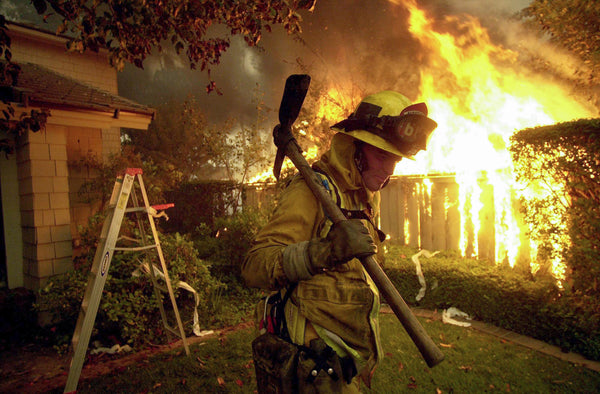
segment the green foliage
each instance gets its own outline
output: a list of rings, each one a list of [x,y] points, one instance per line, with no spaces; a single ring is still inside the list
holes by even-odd
[[[462,259],[452,252],[443,252],[430,258],[420,257],[421,266],[427,285],[426,296],[418,302],[414,299],[421,287],[415,272],[415,266],[410,257],[419,250],[392,245],[386,259],[386,272],[402,296],[409,305],[433,309],[446,309],[453,306],[467,313],[475,319],[493,324],[521,334],[530,336],[581,354],[591,359],[600,360],[600,308],[592,296],[578,296],[561,292],[552,278],[548,276],[525,275],[508,267],[503,267],[472,259]]]
[[[122,173],[128,168],[141,168],[143,172],[143,178],[146,191],[150,204],[161,203],[165,201],[164,194],[166,190],[170,190],[181,183],[182,173],[172,165],[160,165],[154,162],[151,157],[145,157],[138,152],[136,148],[130,145],[126,145],[122,148],[120,153],[111,155],[107,161],[103,161],[94,155],[88,155],[77,161],[68,162],[70,167],[88,170],[94,176],[82,184],[77,193],[83,202],[100,202],[100,211],[104,208],[111,196],[117,175]],[[142,196],[136,181],[136,192],[139,203],[143,204]]]
[[[160,266],[156,253],[149,253],[147,259],[143,252],[114,253],[94,327],[93,337],[104,343],[110,342],[129,343],[135,346],[143,346],[149,343],[160,343],[166,339],[163,329],[156,297],[148,274],[132,275],[136,272],[143,271],[143,265],[149,262]],[[72,336],[97,244],[97,236],[100,232],[94,232],[100,221],[98,217],[93,217],[88,230],[83,231],[84,248],[78,258],[75,270],[60,276],[53,277],[39,293],[36,309],[40,313],[49,315],[49,324],[47,328],[59,346],[67,344]],[[205,324],[210,322],[214,307],[207,301],[226,286],[212,276],[205,262],[200,260],[192,242],[185,237],[175,233],[160,236],[163,252],[182,318],[191,320],[195,300],[193,296],[177,288],[178,283],[183,281],[189,284],[199,293],[200,299],[198,310]],[[121,234],[131,234],[140,239],[136,227],[126,217]],[[167,294],[162,298],[166,311],[173,311]],[[170,315],[168,322],[172,327],[175,323],[174,316]],[[191,324],[185,323],[185,331],[191,333]]]
[[[73,333],[80,309],[82,297],[84,293],[87,279],[87,272],[80,270],[71,271],[50,280],[39,292],[36,304],[33,306],[43,319],[43,323],[47,323],[46,327],[47,331],[46,337],[49,342],[64,350],[68,345]]]
[[[194,179],[210,170],[215,171],[214,166],[207,164],[210,159],[210,147],[222,141],[222,136],[219,129],[208,124],[208,120],[194,98],[191,97],[184,101],[169,101],[157,107],[155,117],[146,130],[127,129],[124,134],[124,145],[135,149],[145,161],[150,161],[169,168],[175,168],[182,173],[182,180]]]
[[[184,183],[175,189],[167,191],[165,195],[166,200],[175,204],[175,207],[169,213],[170,220],[163,224],[165,231],[178,231],[184,233],[191,233],[198,226],[205,222],[210,228],[214,227],[215,221],[219,218],[227,215],[229,211],[237,209],[237,205],[236,190],[241,186],[233,182],[225,181],[218,181]]]
[[[567,274],[573,290],[577,292],[596,294],[599,287],[600,267],[597,263],[600,259],[600,164],[597,158],[600,154],[600,119],[582,120],[522,130],[511,136],[511,149],[517,180],[535,192],[532,196],[525,196],[521,199],[525,220],[529,225],[531,238],[540,244],[538,259],[548,261],[559,259],[565,262],[569,270]]]
[[[268,110],[265,106],[260,91],[255,89],[253,103],[256,109],[255,120],[250,124],[245,124],[233,117],[220,124],[214,125],[209,123],[203,109],[193,96],[182,102],[169,102],[159,107],[155,118],[148,130],[128,130],[124,135],[125,145],[136,152],[144,163],[152,163],[159,168],[178,173],[177,182],[170,182],[169,197],[178,207],[174,222],[178,224],[169,227],[178,231],[192,231],[194,226],[189,227],[187,221],[197,220],[213,222],[212,218],[224,215],[236,210],[242,194],[243,185],[251,174],[264,172],[271,159],[271,144],[264,134],[264,125]],[[189,210],[195,211],[195,219],[189,217]],[[175,179],[172,175],[166,179]]]
[[[597,1],[579,0],[533,0],[522,12],[523,17],[531,18],[536,21],[543,31],[549,33],[553,41],[559,44],[581,58],[593,70],[592,75],[597,75],[600,70],[600,38],[598,34],[597,27],[600,20],[600,5]]]
[[[9,349],[15,345],[19,346],[34,340],[38,334],[36,316],[33,310],[33,304],[35,300],[35,292],[22,287],[9,290],[6,288],[0,289],[0,315],[3,317],[0,320],[0,350]]]
[[[198,67],[209,74],[211,66],[219,64],[221,55],[231,45],[228,36],[221,37],[206,33],[211,25],[221,25],[226,27],[230,35],[241,35],[249,46],[257,45],[264,31],[269,32],[274,25],[280,25],[290,34],[299,34],[301,18],[297,11],[310,8],[312,2],[274,2],[259,0],[184,2],[177,0],[168,0],[157,2],[109,0],[96,1],[91,5],[81,1],[37,0],[33,2],[37,12],[45,18],[63,18],[56,34],[67,33],[73,37],[67,44],[68,50],[75,52],[108,50],[111,63],[115,68],[122,70],[126,61],[142,68],[145,58],[155,49],[161,52],[166,44],[178,53],[184,52],[190,63],[192,69]],[[211,80],[207,87],[208,92],[215,89],[215,83]]]
[[[259,229],[266,223],[267,218],[264,211],[248,209],[242,212],[238,212],[233,215],[216,218],[213,226],[209,226],[205,224],[200,224],[197,228],[194,237],[194,243],[201,257],[210,261],[214,267],[213,271],[215,275],[224,274],[232,274],[238,278],[241,271],[239,271],[246,253],[250,248],[251,243]]]
[[[200,301],[197,307],[198,312],[201,317],[207,317],[202,321],[206,324],[213,324],[212,317],[215,308],[214,303],[210,301],[219,294],[227,289],[227,285],[223,283],[212,275],[210,271],[210,263],[200,258],[197,251],[194,246],[193,242],[186,236],[176,233],[161,236],[161,243],[165,256],[171,256],[167,259],[169,266],[169,272],[170,278],[174,285],[180,282],[184,282],[190,285],[197,293]],[[176,293],[179,298],[183,298],[185,293],[186,299],[193,300],[192,296],[188,293],[181,289],[177,289]],[[191,316],[191,309],[189,308],[188,316]]]

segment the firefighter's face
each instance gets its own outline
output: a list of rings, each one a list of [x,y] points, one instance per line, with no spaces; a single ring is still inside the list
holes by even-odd
[[[363,179],[364,184],[369,190],[374,191],[380,190],[382,188],[394,171],[395,165],[402,159],[400,157],[371,145],[365,143],[362,148],[363,157],[366,165],[365,165],[361,174]]]

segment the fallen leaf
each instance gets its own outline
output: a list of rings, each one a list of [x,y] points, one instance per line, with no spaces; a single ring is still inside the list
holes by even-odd
[[[392,353],[388,352],[386,352],[385,355],[387,357],[391,357],[394,355]]]
[[[404,369],[404,366],[402,362],[399,362],[398,365],[398,370],[401,371]]]
[[[442,391],[438,388],[436,388],[436,394],[442,394]]]
[[[447,348],[453,348],[454,346],[455,345],[451,344],[440,343],[440,346]]]
[[[407,388],[412,389],[417,389],[418,387],[419,386],[415,383],[411,383],[407,385]]]
[[[186,385],[186,380],[187,379],[183,378],[180,383],[183,385]]]
[[[223,378],[222,377],[218,377],[217,379],[218,383],[220,386],[224,386],[225,384],[225,382]]]
[[[471,366],[470,366],[460,366],[459,369],[466,371],[464,372],[468,372],[473,369],[472,368]]]
[[[162,383],[158,382],[160,383],[156,383],[153,387],[153,389],[155,389],[162,386]]]
[[[238,386],[242,387],[243,385],[243,381],[239,379],[235,379],[237,380],[235,381]]]

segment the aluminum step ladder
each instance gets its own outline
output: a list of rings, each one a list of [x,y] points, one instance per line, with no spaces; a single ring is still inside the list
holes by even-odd
[[[161,267],[157,269],[148,261],[149,273],[158,302],[163,324],[167,333],[181,338],[186,353],[189,357],[190,352],[162,251],[154,222],[157,212],[173,206],[173,204],[156,205],[150,206],[142,177],[142,170],[138,168],[128,168],[123,175],[117,176],[111,196],[98,245],[92,265],[72,341],[73,354],[64,393],[75,392],[84,362],[91,335],[111,261],[115,251],[156,251]],[[140,234],[140,246],[132,247],[116,247],[122,223],[125,213],[135,213]],[[163,293],[168,293],[177,324],[177,330],[168,324],[166,312],[162,300]],[[143,217],[146,217],[152,233],[154,243],[148,245]],[[138,201],[135,184],[136,179],[142,198],[142,205]],[[158,269],[164,282],[164,286],[158,283]]]

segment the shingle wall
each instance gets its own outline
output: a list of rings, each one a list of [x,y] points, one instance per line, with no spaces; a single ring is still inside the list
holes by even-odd
[[[57,38],[50,42],[41,40],[31,36],[25,38],[18,32],[17,27],[13,27],[11,49],[13,56],[12,60],[16,62],[27,62],[42,65],[56,72],[87,83],[98,88],[117,94],[117,71],[109,63],[105,54],[88,51],[82,54],[78,53],[67,52],[65,44]]]
[[[47,125],[46,130],[35,133],[29,131],[18,148],[17,159],[23,245],[24,283],[27,288],[36,289],[43,285],[46,279],[53,275],[60,274],[72,269],[71,218],[69,206],[69,176],[67,162],[67,129],[61,126]]]

